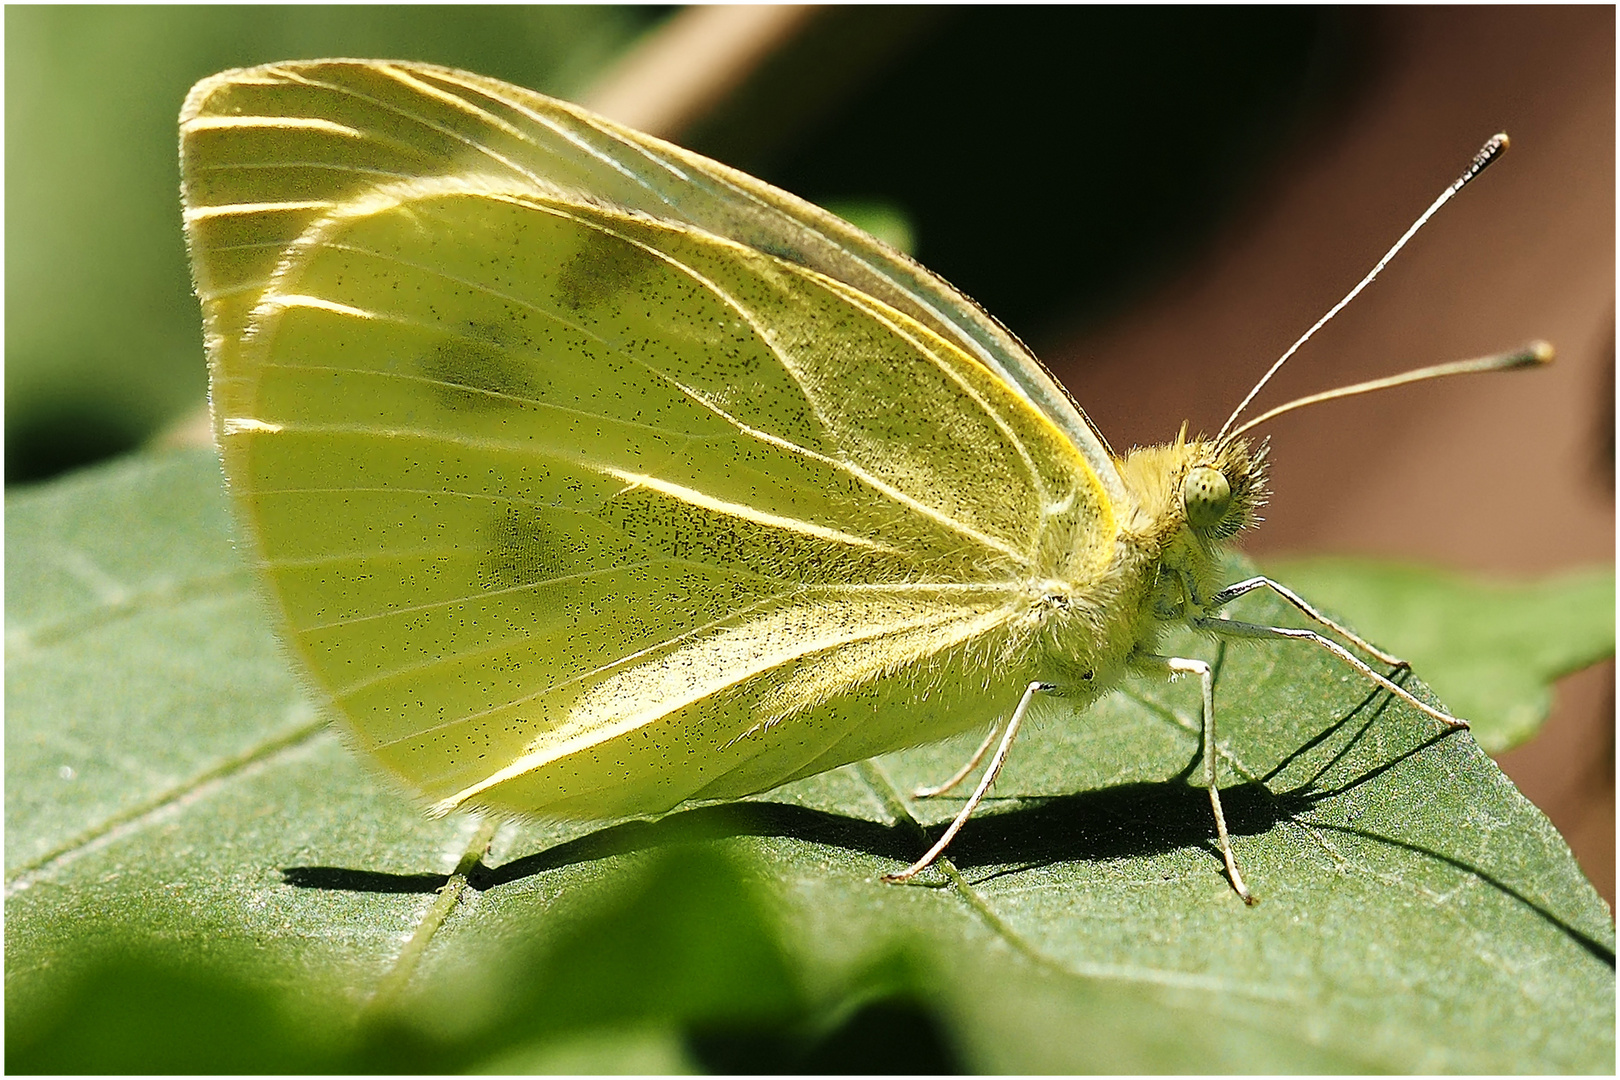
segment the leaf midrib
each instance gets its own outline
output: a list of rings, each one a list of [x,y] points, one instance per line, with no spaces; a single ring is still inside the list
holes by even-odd
[[[151,798],[109,815],[89,828],[21,865],[7,877],[3,894],[7,898],[29,885],[39,874],[55,865],[68,861],[116,834],[137,830],[148,821],[178,806],[195,801],[235,777],[258,771],[279,757],[297,750],[325,733],[329,726],[325,720],[318,717],[276,736],[264,740],[242,752],[225,759]]]

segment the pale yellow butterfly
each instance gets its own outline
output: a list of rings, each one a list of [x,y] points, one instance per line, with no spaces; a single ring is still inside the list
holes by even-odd
[[[1161,626],[1178,622],[1226,636],[1303,639],[1330,650],[1369,679],[1452,727],[1463,723],[1422,703],[1323,634],[1228,621],[1219,608],[1262,586],[1383,662],[1397,663],[1263,577],[1221,587],[1215,555],[1264,501],[1264,457],[1230,421],[1220,434],[1115,455],[1082,412],[1010,333],[937,276],[832,215],[747,175],[538,93],[463,72],[416,63],[342,60],[285,63],[223,73],[195,86],[181,113],[184,219],[206,331],[214,428],[246,548],[311,686],[353,742],[443,813],[459,808],[548,816],[601,817],[663,812],[687,800],[741,796],[894,749],[939,739],[1003,717],[957,782],[996,744],[978,788],[938,844],[896,880],[932,862],[985,795],[1038,691],[1089,702],[1133,671],[1201,679],[1205,776],[1228,876],[1245,899],[1217,791],[1212,674],[1205,662],[1155,654]],[[1543,347],[1385,381],[1545,359]],[[1436,207],[1496,154],[1494,142]]]

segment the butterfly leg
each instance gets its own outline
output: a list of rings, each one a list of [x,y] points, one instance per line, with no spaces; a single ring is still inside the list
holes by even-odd
[[[958,785],[976,768],[1000,732],[1001,728],[999,720],[991,726],[985,738],[966,764],[959,769],[956,773],[942,784],[915,788],[912,793],[913,797],[918,799],[929,798],[945,793]]]
[[[1208,607],[1219,608],[1240,596],[1261,587],[1269,588],[1313,620],[1335,632],[1383,662],[1399,668],[1410,668],[1409,662],[1386,652],[1330,619],[1297,594],[1280,583],[1263,576],[1256,576],[1223,588],[1212,597]]]
[[[1230,882],[1235,892],[1249,905],[1256,903],[1237,866],[1219,795],[1217,775],[1217,756],[1213,699],[1213,670],[1206,661],[1191,658],[1167,657],[1150,654],[1137,654],[1132,664],[1140,670],[1156,670],[1172,677],[1184,674],[1196,674],[1200,679],[1202,694],[1202,751],[1205,781],[1216,825],[1218,842]]]
[[[923,857],[903,870],[884,876],[883,881],[894,883],[906,881],[933,863],[941,854],[972,815],[991,787],[1004,763],[1035,693],[1054,688],[1049,684],[1036,681],[1028,684],[1004,731],[989,765],[972,795],[945,832]]]
[[[1222,618],[1203,617],[1190,620],[1195,627],[1226,637],[1301,640],[1315,644],[1325,649],[1375,683],[1424,713],[1438,720],[1452,729],[1465,729],[1469,727],[1468,722],[1420,701],[1408,691],[1377,672],[1336,642],[1311,630],[1256,625]]]

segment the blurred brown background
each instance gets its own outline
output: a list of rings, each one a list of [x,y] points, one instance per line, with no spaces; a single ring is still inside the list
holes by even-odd
[[[1261,370],[1365,271],[1492,130],[1508,131],[1512,150],[1433,221],[1373,286],[1338,316],[1266,390],[1268,402],[1444,359],[1478,355],[1545,337],[1560,354],[1550,370],[1418,386],[1302,411],[1273,422],[1275,498],[1248,549],[1253,554],[1329,551],[1423,560],[1490,573],[1529,574],[1613,558],[1615,71],[1613,8],[1404,8],[1366,14],[1374,73],[1326,123],[1288,150],[1198,257],[1120,316],[1057,342],[1045,355],[1106,432],[1125,443],[1162,437],[1182,418],[1215,429]],[[1615,894],[1613,661],[1564,680],[1553,717],[1538,738],[1498,760],[1523,791],[1554,819],[1612,908]]]

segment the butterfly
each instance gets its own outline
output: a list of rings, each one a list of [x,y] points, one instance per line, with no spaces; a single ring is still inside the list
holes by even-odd
[[[353,743],[441,813],[463,808],[513,815],[596,818],[658,813],[689,800],[726,799],[996,722],[953,786],[991,755],[971,798],[932,850],[889,879],[904,880],[935,860],[988,792],[1037,694],[1089,703],[1133,673],[1201,681],[1204,771],[1226,873],[1247,901],[1218,796],[1213,675],[1207,662],[1158,654],[1162,629],[1179,623],[1225,638],[1296,639],[1324,649],[1451,729],[1465,722],[1418,700],[1339,642],[1400,665],[1264,576],[1222,583],[1218,555],[1265,502],[1266,448],[1245,436],[1256,422],[1119,454],[1013,334],[936,275],[833,215],[747,175],[569,104],[495,80],[423,63],[342,60],[280,63],[219,74],[194,87],[180,116],[184,222],[205,327],[214,431],[244,547],[308,684]],[[1328,632],[1253,625],[1227,618],[1221,608],[1256,588],[1274,591]],[[1379,383],[1543,361],[1540,344],[1518,353],[1429,369]],[[1495,158],[1497,139],[1429,213]]]

